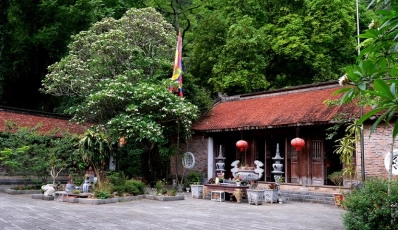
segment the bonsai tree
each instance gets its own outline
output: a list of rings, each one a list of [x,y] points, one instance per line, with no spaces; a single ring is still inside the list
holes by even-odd
[[[50,174],[52,178],[52,184],[55,185],[55,181],[61,171],[67,167],[66,163],[60,159],[58,159],[56,155],[52,154],[49,156]]]
[[[339,170],[341,171],[337,171],[332,173],[328,175],[328,179],[330,180],[336,185],[340,187],[341,187],[343,182],[344,176],[343,171]]]

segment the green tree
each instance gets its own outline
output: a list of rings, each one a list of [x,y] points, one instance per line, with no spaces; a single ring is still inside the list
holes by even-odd
[[[211,87],[212,91],[221,91],[229,94],[244,93],[331,80],[342,74],[343,67],[355,60],[356,48],[354,36],[355,32],[355,2],[346,0],[334,1],[317,0],[295,1],[247,1],[229,0],[227,1],[216,1],[200,22],[197,28],[197,35],[193,45],[193,56],[188,60],[192,70],[193,75],[199,77]],[[364,13],[363,19],[369,17]]]
[[[30,163],[31,163],[29,155],[27,152],[29,150],[29,146],[22,146],[22,147],[14,149],[6,148],[4,150],[0,151],[0,159],[7,170],[7,173],[12,176],[17,174],[18,173],[22,173],[23,177],[26,178],[28,177],[28,173],[26,169],[30,168]]]
[[[373,99],[368,101],[368,104],[372,105],[372,110],[360,118],[359,122],[360,124],[372,116],[377,116],[376,120],[371,127],[370,134],[372,134],[377,126],[381,123],[389,125],[391,121],[394,125],[392,136],[390,167],[389,172],[389,183],[392,179],[392,162],[395,139],[398,133],[398,123],[393,120],[398,109],[398,94],[396,86],[397,80],[398,66],[396,62],[398,46],[395,40],[398,24],[398,4],[391,1],[387,1],[387,11],[384,5],[375,13],[378,15],[377,20],[372,21],[369,25],[369,29],[359,37],[365,39],[362,44],[364,48],[361,52],[356,64],[347,67],[345,75],[339,80],[342,85],[350,85],[336,92],[337,93],[343,93],[341,103],[350,103],[355,99],[362,99],[362,96],[372,95]],[[375,9],[379,9],[380,5],[378,4]]]
[[[51,167],[55,165],[57,169],[60,165],[64,169],[74,169],[81,159],[81,154],[78,159],[73,153],[78,140],[76,134],[71,134],[67,131],[53,130],[47,133],[41,133],[37,131],[41,127],[40,123],[31,128],[27,127],[21,127],[15,123],[11,122],[5,121],[7,128],[0,136],[0,149],[2,151],[8,162],[1,162],[4,164],[8,164],[7,168],[7,172],[14,175],[23,175],[26,179],[29,175],[33,175],[41,179],[43,183],[47,182],[48,177],[51,173]]]
[[[49,67],[49,73],[43,81],[43,92],[57,96],[68,96],[73,97],[86,98],[91,94],[100,90],[113,82],[128,82],[135,84],[140,81],[156,80],[168,77],[169,70],[172,65],[174,45],[175,45],[173,31],[171,25],[165,22],[161,15],[156,13],[155,9],[147,8],[142,10],[132,9],[125,14],[119,21],[112,18],[107,18],[95,24],[87,31],[83,31],[72,37],[72,41],[69,47],[69,55],[65,57],[59,62],[55,63]],[[119,106],[123,107],[125,103],[120,100],[120,105],[116,104],[115,107]],[[100,121],[99,117],[94,117],[95,121]]]
[[[120,18],[124,12],[132,7],[144,7],[143,1],[139,0],[56,0],[2,0],[0,4],[0,93],[3,105],[24,108],[48,111],[52,111],[64,100],[63,104],[72,103],[69,98],[55,97],[48,95],[40,94],[38,90],[41,86],[41,82],[47,73],[47,66],[61,59],[68,51],[67,45],[71,42],[70,36],[87,29],[94,23],[105,17]],[[55,112],[64,112],[59,110]]]
[[[397,74],[398,66],[396,62],[398,46],[396,39],[398,32],[398,4],[393,1],[377,2],[375,9],[381,9],[376,12],[377,18],[370,23],[368,30],[360,35],[361,38],[365,39],[362,44],[364,49],[361,52],[356,64],[347,67],[345,75],[339,79],[340,84],[348,86],[335,93],[343,93],[340,103],[353,103],[354,100],[362,101],[365,95],[365,99],[372,96],[373,100],[368,100],[365,102],[373,106],[371,111],[362,116],[357,123],[361,124],[373,116],[377,117],[370,129],[370,136],[379,124],[384,123],[385,126],[392,125],[393,129],[391,139],[389,174],[387,184],[387,197],[386,201],[387,205],[384,207],[377,206],[377,210],[370,213],[385,217],[385,226],[392,226],[396,225],[396,218],[390,213],[394,213],[395,201],[393,203],[390,199],[396,200],[394,192],[394,182],[392,178],[394,144],[398,133],[398,123],[396,120],[396,114],[398,110],[398,91],[396,86],[398,82]],[[353,217],[358,208],[356,208],[348,211],[345,217],[345,224],[350,229],[363,229],[374,224],[373,218],[366,220],[367,215],[360,216],[365,222]],[[383,210],[382,214],[378,210]],[[368,226],[363,226],[364,222]],[[370,5],[374,4],[373,0]]]
[[[43,92],[58,96],[66,96],[78,98],[82,103],[72,107],[69,111],[73,116],[73,120],[80,122],[90,121],[103,126],[114,142],[123,136],[129,141],[139,142],[144,153],[150,156],[148,162],[151,172],[155,173],[159,164],[155,163],[159,161],[159,146],[169,145],[169,138],[179,132],[182,137],[189,137],[192,121],[198,117],[198,108],[191,103],[169,92],[170,80],[162,80],[170,78],[173,56],[175,49],[175,38],[172,26],[164,21],[163,17],[152,8],[131,9],[119,20],[108,18],[96,23],[89,31],[83,31],[74,37],[70,47],[69,55],[49,67],[50,72],[43,81],[44,85]]]
[[[97,177],[99,188],[102,189],[102,183],[101,178],[102,174],[101,171],[109,158],[112,148],[112,144],[110,139],[104,131],[93,130],[87,129],[80,139],[78,143],[78,149],[84,161],[85,161],[91,166],[92,166]]]

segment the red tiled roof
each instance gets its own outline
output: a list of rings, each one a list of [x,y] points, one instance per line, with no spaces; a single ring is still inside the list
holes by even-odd
[[[1,107],[0,110],[0,132],[5,132],[6,128],[4,121],[11,121],[17,123],[21,127],[35,127],[39,122],[43,125],[37,130],[41,133],[44,134],[52,130],[59,129],[63,131],[67,130],[71,133],[82,134],[90,126],[86,125],[80,125],[73,123],[69,122],[69,117],[65,116],[43,113],[25,110],[5,108]]]
[[[317,84],[267,92],[261,94],[243,95],[227,98],[212,108],[208,115],[204,117],[193,125],[192,130],[197,131],[213,132],[224,131],[252,129],[263,129],[277,127],[329,123],[333,118],[336,113],[341,112],[347,113],[353,116],[359,114],[359,108],[353,105],[329,108],[323,102],[327,99],[335,99],[341,96],[331,96],[337,89],[342,88],[337,84]]]

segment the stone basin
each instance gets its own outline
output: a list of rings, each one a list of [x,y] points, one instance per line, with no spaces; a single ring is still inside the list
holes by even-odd
[[[242,179],[241,181],[245,181],[246,182],[250,181],[257,180],[259,179],[259,175],[258,174],[253,171],[255,170],[245,170],[241,169],[236,173],[243,178]]]

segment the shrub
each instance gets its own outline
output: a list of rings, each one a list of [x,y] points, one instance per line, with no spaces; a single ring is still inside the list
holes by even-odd
[[[41,185],[19,185],[11,188],[14,190],[37,190],[41,189]]]
[[[335,185],[340,186],[342,185],[344,177],[343,172],[344,171],[336,171],[328,175],[328,179],[332,181]]]
[[[163,188],[164,190],[164,182],[162,180],[158,180],[154,186],[155,190],[156,188],[156,193],[158,194],[162,194]],[[167,188],[166,191],[167,193]]]
[[[116,185],[118,186],[113,186],[111,190],[112,193],[116,192],[118,195],[119,196],[123,196],[123,195],[126,191],[126,186],[124,185]]]
[[[137,195],[144,194],[146,190],[146,187],[144,183],[140,181],[132,180],[128,180],[123,183],[125,184],[112,186],[112,193],[115,192],[117,192],[119,196],[121,196],[125,193],[128,193],[133,195]]]
[[[343,222],[347,230],[360,230],[383,229],[397,229],[398,217],[398,180],[393,180],[391,188],[391,196],[388,196],[387,189],[388,183],[386,179],[374,178],[368,178],[363,184],[362,188],[352,191],[344,196],[343,205],[347,212],[343,215]]]
[[[130,181],[126,181],[126,185],[127,184],[131,183],[136,189],[138,195],[143,194],[145,194],[146,190],[146,186],[142,181],[132,180],[128,180]]]
[[[125,188],[125,192],[133,195],[138,195],[139,193],[139,191],[135,184],[134,184],[132,180],[128,180],[130,181],[126,181],[125,186],[124,184]]]
[[[82,178],[78,177],[74,179],[74,184],[77,186],[81,186],[83,184],[84,180]]]
[[[194,171],[190,171],[186,177],[185,182],[185,186],[188,187],[189,187],[190,184],[194,183],[198,183],[200,184],[202,177],[203,176],[199,173]]]
[[[101,190],[97,191],[96,190],[94,194],[97,199],[106,199],[110,197],[111,196],[109,192]]]
[[[114,186],[124,185],[126,183],[127,179],[123,172],[116,172],[112,171],[107,173],[107,178],[111,184],[116,185]]]

